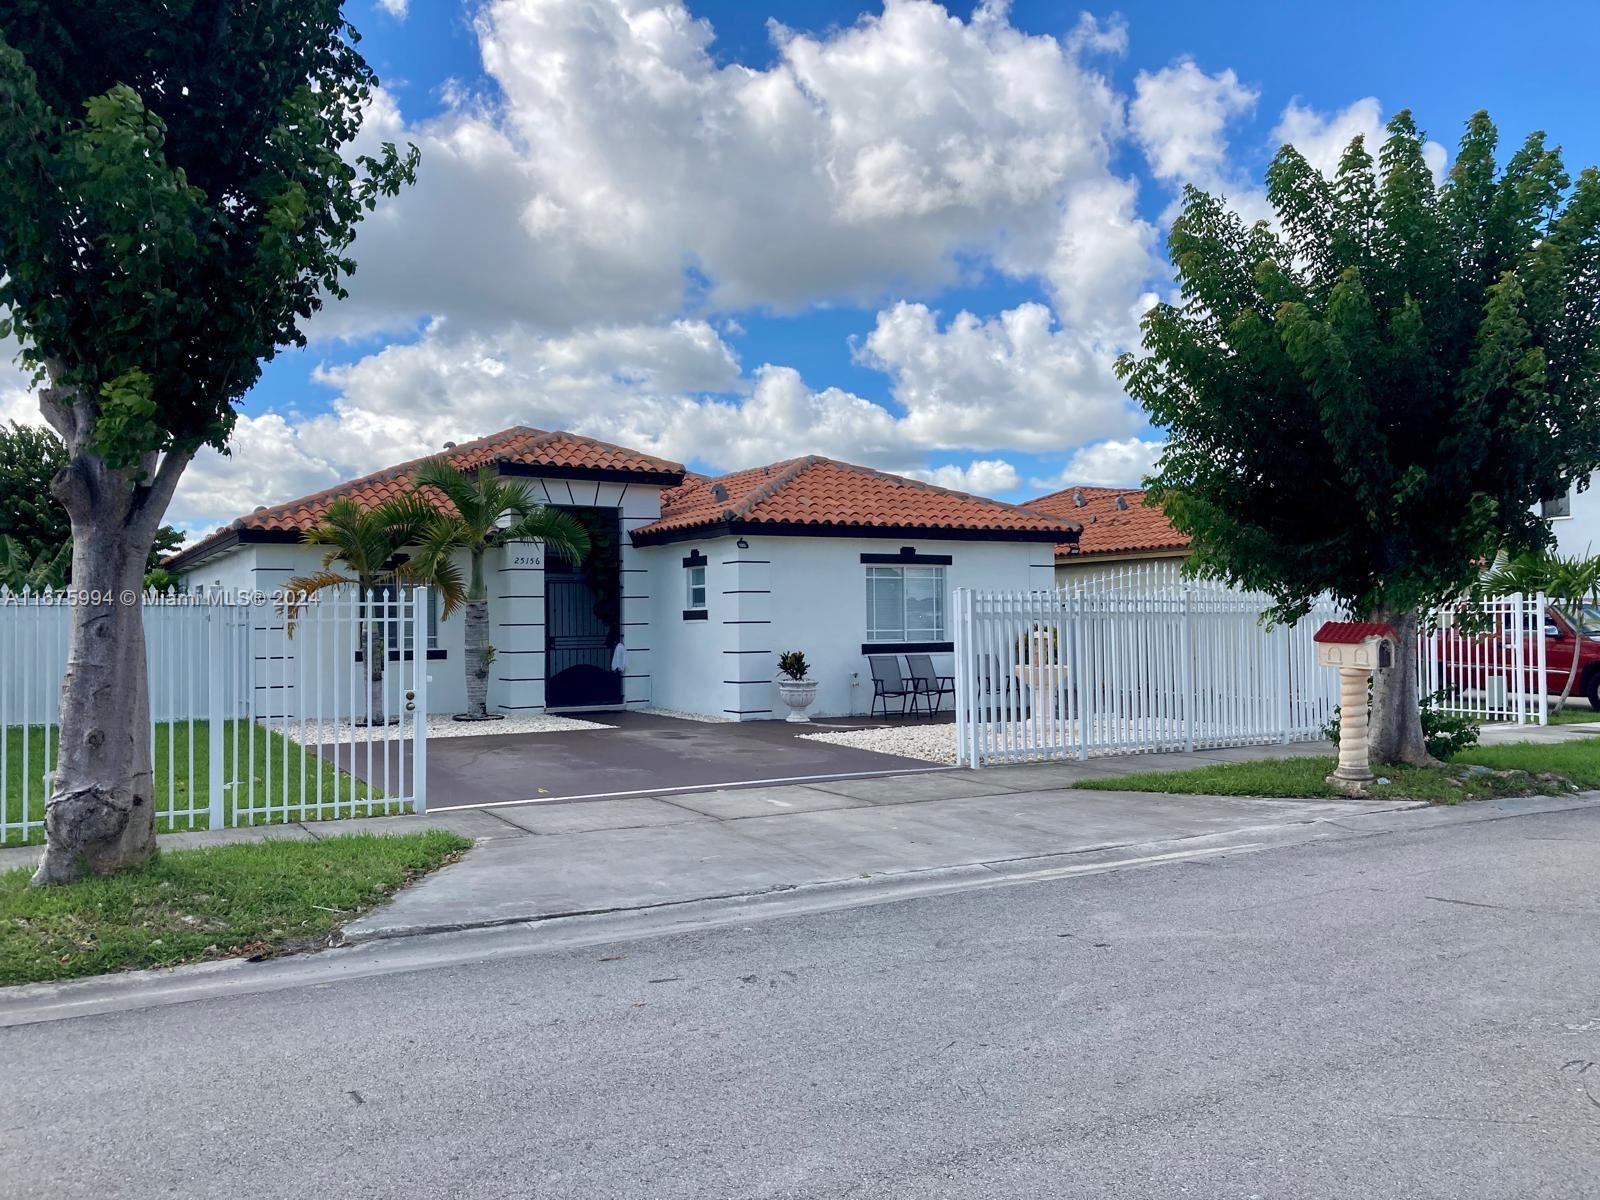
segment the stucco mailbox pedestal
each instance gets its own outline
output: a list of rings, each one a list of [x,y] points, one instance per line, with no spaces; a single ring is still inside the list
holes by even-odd
[[[1368,725],[1368,683],[1373,671],[1389,669],[1394,663],[1399,637],[1391,625],[1371,622],[1326,622],[1314,636],[1319,664],[1338,669],[1340,673],[1340,736],[1337,768],[1326,781],[1348,794],[1358,796],[1366,793],[1374,778],[1369,762]]]

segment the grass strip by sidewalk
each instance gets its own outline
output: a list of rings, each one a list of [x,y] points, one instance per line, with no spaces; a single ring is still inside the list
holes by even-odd
[[[1569,793],[1573,786],[1582,789],[1600,788],[1600,738],[1551,744],[1515,743],[1473,747],[1441,768],[1377,767],[1374,772],[1390,782],[1372,786],[1371,795],[1378,799],[1414,799],[1440,803],[1505,796]],[[1189,770],[1137,773],[1080,781],[1073,785],[1081,789],[1278,798],[1343,798],[1343,794],[1325,782],[1337,759],[1329,757],[1270,759],[1239,763],[1223,763]],[[1539,775],[1556,775],[1558,779],[1540,779]]]
[[[9,985],[232,957],[264,957],[323,944],[332,931],[380,903],[401,887],[451,861],[472,843],[443,829],[408,835],[355,835],[316,841],[272,840],[166,852],[144,869],[69,885],[29,889],[29,868],[0,873],[0,984]]]

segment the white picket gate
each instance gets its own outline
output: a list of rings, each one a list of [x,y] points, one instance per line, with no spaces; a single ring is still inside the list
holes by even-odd
[[[221,591],[142,596],[149,682],[157,828],[159,832],[426,811],[427,689],[425,589],[400,593],[330,590],[302,607],[291,629],[276,598]],[[65,595],[0,593],[0,846],[41,841],[59,738],[60,693],[67,657],[71,602]],[[369,624],[378,630],[387,662],[382,682],[373,690],[364,661]],[[380,703],[388,723],[375,720]]]
[[[958,589],[954,598],[957,761],[966,765],[1305,740],[1319,737],[1338,709],[1338,672],[1317,665],[1313,635],[1324,621],[1349,618],[1327,599],[1293,625],[1265,625],[1268,597],[1183,578],[1175,569],[1158,565],[1127,568],[1054,591],[1004,592]],[[1488,723],[1543,723],[1546,670],[1542,597],[1509,596],[1448,606],[1426,623],[1417,644],[1420,689],[1427,695],[1443,694],[1440,707]]]

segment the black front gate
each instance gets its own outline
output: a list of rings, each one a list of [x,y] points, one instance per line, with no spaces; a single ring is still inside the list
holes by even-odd
[[[546,676],[546,708],[551,709],[620,705],[623,698],[623,673],[612,669],[613,656],[620,637],[620,524],[617,509],[575,508],[564,509],[588,527],[592,550],[582,563],[576,565],[547,550],[545,572]]]

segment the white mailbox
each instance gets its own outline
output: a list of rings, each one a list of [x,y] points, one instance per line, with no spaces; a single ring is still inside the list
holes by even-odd
[[[1371,622],[1327,622],[1314,635],[1319,665],[1370,672],[1393,667],[1397,646],[1397,634],[1391,625]]]
[[[1327,781],[1350,795],[1363,795],[1374,778],[1369,765],[1368,746],[1368,681],[1374,671],[1389,669],[1395,664],[1399,646],[1398,634],[1391,625],[1373,622],[1326,622],[1314,635],[1319,664],[1340,670],[1340,732],[1338,765]]]

